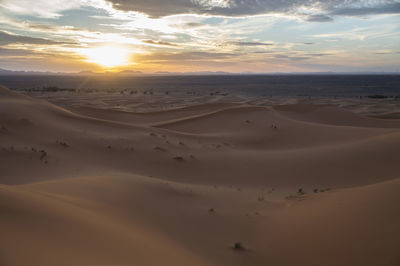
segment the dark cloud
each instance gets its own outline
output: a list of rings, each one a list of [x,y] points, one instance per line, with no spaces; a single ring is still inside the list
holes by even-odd
[[[305,16],[307,20],[311,21],[324,22],[332,20],[331,15],[340,15],[353,16],[371,14],[396,13],[400,13],[400,9],[398,0],[382,0],[378,1],[350,0],[343,1],[339,0],[223,0],[219,1],[211,0],[171,0],[167,1],[163,0],[107,0],[117,9],[128,11],[135,11],[145,13],[152,17],[159,17],[177,14],[185,14],[183,13],[214,15],[229,16],[241,16],[262,14],[275,13],[283,13],[295,15]],[[307,16],[307,14],[303,14],[299,11],[299,7],[306,8],[318,7],[322,11],[321,14]]]
[[[267,51],[257,51],[251,52],[254,54],[271,54],[276,52],[274,51],[269,51],[271,50]]]
[[[230,44],[233,44],[239,46],[270,46],[274,44],[272,43],[256,42],[233,42]]]
[[[400,13],[400,3],[390,3],[392,4],[380,5],[372,7],[349,8],[341,8],[337,9],[332,12],[333,15],[352,16],[372,15],[373,14],[393,14]]]
[[[194,22],[188,22],[190,23],[186,23],[184,24],[186,28],[187,27],[191,28],[200,27],[205,25],[207,24]]]
[[[306,56],[319,57],[333,55],[332,53],[313,53],[309,54],[306,54]]]
[[[195,22],[187,22],[189,23],[178,24],[172,25],[179,28],[187,29],[194,28],[204,27],[203,26],[207,25],[207,24]]]
[[[15,35],[0,31],[0,45],[4,45],[16,43],[23,44],[30,44],[45,45],[66,44],[74,44],[72,43],[68,43],[58,42],[46,39],[41,38],[37,38],[19,35]]]
[[[155,45],[166,46],[179,46],[176,44],[164,41],[147,40],[142,40],[143,43],[151,44]]]
[[[306,18],[307,21],[312,22],[328,22],[333,21],[333,18],[329,16],[321,14],[316,14],[318,15],[311,15]]]
[[[161,0],[107,0],[113,4],[114,8],[127,11],[136,11],[140,12],[145,13],[153,17],[158,17],[176,14],[189,13],[199,13],[195,10],[199,7],[190,0],[171,0],[167,1]]]
[[[0,57],[3,57],[26,56],[35,54],[35,52],[31,51],[32,50],[18,49],[13,49],[1,48],[0,46]]]

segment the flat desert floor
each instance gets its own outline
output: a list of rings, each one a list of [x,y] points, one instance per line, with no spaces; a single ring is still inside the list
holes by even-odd
[[[234,103],[206,103],[170,110],[139,113],[74,106],[70,108],[61,107],[44,100],[17,93],[0,87],[0,266],[34,266],[229,265],[349,265],[400,265],[400,119],[371,117],[349,111],[331,104],[284,104],[265,106]]]

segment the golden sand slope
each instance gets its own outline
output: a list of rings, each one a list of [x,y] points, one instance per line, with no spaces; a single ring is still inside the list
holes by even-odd
[[[273,108],[227,104],[199,105],[172,111],[138,114],[79,108],[75,108],[76,114],[43,101],[21,95],[0,87],[0,163],[0,262],[1,266],[55,265],[293,265],[398,265],[400,261],[398,241],[400,234],[399,192],[400,188],[400,121],[363,117],[328,106],[278,106]],[[232,249],[235,242],[240,242],[245,250]],[[308,193],[304,195],[296,194],[300,187]]]

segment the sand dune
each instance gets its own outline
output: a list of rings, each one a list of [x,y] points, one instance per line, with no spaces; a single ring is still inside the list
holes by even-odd
[[[92,117],[114,121],[125,122],[127,123],[148,125],[169,120],[181,118],[185,117],[214,111],[226,107],[235,106],[235,104],[225,103],[208,103],[204,104],[194,105],[186,107],[167,110],[163,111],[159,111],[136,113],[117,110],[104,109],[89,107],[70,107],[69,110],[73,111],[73,112]]]
[[[400,122],[395,119],[368,118],[328,105],[292,105],[267,107],[232,104],[207,104],[166,111],[147,113],[134,113],[78,107],[64,109],[42,100],[31,98],[0,87],[0,211],[0,266],[34,265],[275,265],[399,265],[400,249],[397,242],[400,236],[399,190],[400,186]],[[238,241],[242,248],[233,249]]]
[[[275,106],[274,109],[280,112],[289,117],[299,120],[325,124],[358,127],[368,127],[391,128],[400,128],[400,121],[396,119],[380,119],[377,117],[378,119],[372,117],[368,117],[356,114],[346,110],[339,110],[336,106],[332,105],[314,105],[296,104],[291,105],[285,105]],[[383,114],[381,118],[386,118]]]

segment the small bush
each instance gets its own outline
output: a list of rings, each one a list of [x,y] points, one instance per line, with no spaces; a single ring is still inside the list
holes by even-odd
[[[153,149],[160,151],[165,152],[167,152],[167,150],[159,146],[157,146]]]
[[[233,249],[239,251],[244,251],[245,249],[243,245],[239,242],[235,242],[233,246]]]
[[[70,147],[69,146],[66,142],[58,141],[57,139],[56,143],[66,148]]]
[[[173,158],[176,160],[179,161],[184,161],[184,158],[180,156],[177,156]]]
[[[43,150],[41,150],[40,153],[41,153],[40,160],[44,160],[47,156],[47,152]]]

